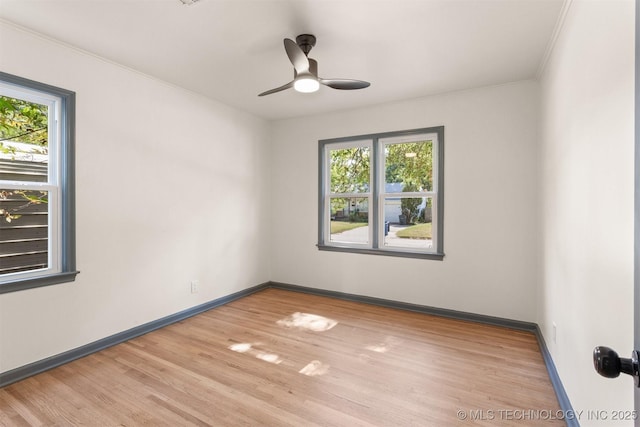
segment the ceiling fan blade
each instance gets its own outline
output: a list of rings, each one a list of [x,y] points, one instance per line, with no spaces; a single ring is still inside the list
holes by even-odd
[[[319,82],[324,85],[328,86],[334,89],[347,90],[363,89],[370,86],[369,82],[357,80],[349,79],[326,79],[318,78]]]
[[[284,44],[287,55],[289,58],[295,69],[298,74],[308,72],[309,70],[309,61],[307,57],[299,46],[292,39],[284,38]]]
[[[259,94],[258,96],[263,96],[271,94],[285,90],[290,88],[293,87],[294,81],[292,81],[290,82],[277,88],[272,89]]]

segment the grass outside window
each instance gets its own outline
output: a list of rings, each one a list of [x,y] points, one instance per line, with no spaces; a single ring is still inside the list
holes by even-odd
[[[411,226],[398,231],[395,235],[400,238],[415,239],[432,239],[432,223],[424,223]]]
[[[335,221],[331,221],[331,234],[336,234],[361,227],[367,226],[369,224],[366,222],[355,222]]]

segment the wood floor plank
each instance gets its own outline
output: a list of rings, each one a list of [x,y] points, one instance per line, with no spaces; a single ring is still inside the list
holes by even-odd
[[[534,335],[526,332],[295,292],[268,289],[0,389],[0,426],[45,426],[72,425],[131,426],[144,425],[165,426],[447,426],[451,425],[560,426],[565,422],[545,415],[558,414],[559,408]],[[473,419],[462,420],[460,413]]]

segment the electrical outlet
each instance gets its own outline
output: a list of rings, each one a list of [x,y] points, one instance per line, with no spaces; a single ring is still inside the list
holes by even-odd
[[[194,280],[192,281],[191,282],[191,293],[197,293],[199,288],[199,282],[198,280]]]
[[[557,326],[555,322],[552,322],[552,339],[555,344],[557,341]]]

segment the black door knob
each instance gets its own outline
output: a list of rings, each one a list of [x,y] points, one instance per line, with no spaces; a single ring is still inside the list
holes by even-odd
[[[595,370],[601,375],[608,378],[616,378],[622,373],[624,373],[633,376],[636,386],[640,386],[639,352],[635,350],[632,353],[632,357],[628,359],[619,357],[616,351],[608,347],[603,346],[599,346],[594,348],[593,357]]]

